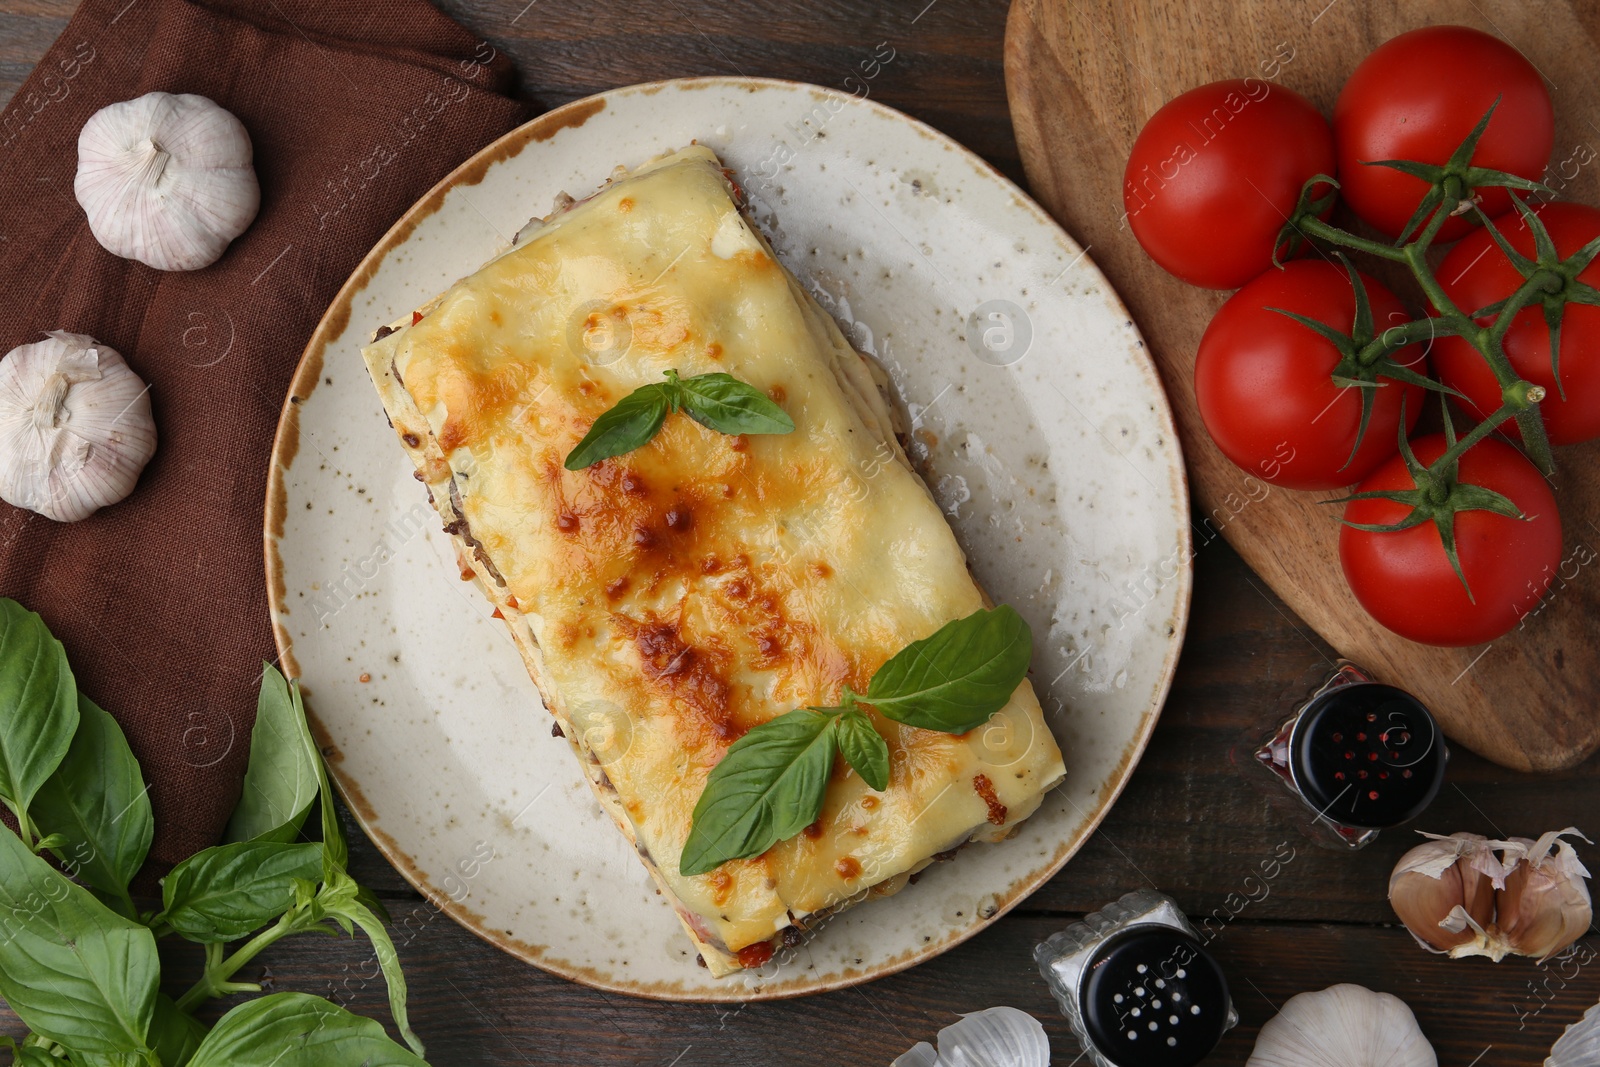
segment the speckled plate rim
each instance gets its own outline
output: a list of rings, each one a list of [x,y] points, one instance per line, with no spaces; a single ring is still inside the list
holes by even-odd
[[[282,408],[270,458],[264,510],[265,571],[274,639],[284,671],[290,678],[299,676],[288,628],[281,616],[288,592],[278,545],[287,521],[287,476],[299,451],[299,408],[322,379],[324,353],[349,327],[354,298],[367,286],[390,253],[401,247],[420,223],[437,211],[453,188],[481,184],[491,167],[517,156],[532,143],[548,141],[564,129],[580,126],[618,97],[656,94],[664,89],[731,88],[808,91],[872,109],[963,155],[999,183],[1044,231],[1081,259],[1080,268],[1094,272],[1108,302],[1131,323],[1132,318],[1117,291],[1076,241],[1032,199],[992,165],[944,133],[889,106],[804,82],[774,78],[709,76],[640,83],[611,90],[564,104],[499,137],[461,164],[404,213],[357,266],[335,296],[304,349]],[[1073,838],[1063,841],[1050,859],[1011,885],[990,917],[877,964],[827,980],[751,989],[729,983],[727,990],[663,991],[612,980],[596,971],[545,958],[517,940],[493,930],[483,916],[452,901],[450,895],[433,884],[389,835],[382,831],[359,786],[335,763],[329,763],[334,786],[364,832],[383,856],[430,903],[474,935],[518,959],[575,982],[609,992],[677,1002],[719,1003],[787,999],[838,990],[894,974],[944,953],[990,927],[1061,870],[1098,827],[1124,789],[1150,739],[1170,689],[1186,635],[1193,590],[1193,549],[1189,518],[1189,486],[1173,413],[1148,350],[1141,342],[1134,366],[1146,379],[1173,458],[1171,486],[1181,560],[1172,617],[1172,633],[1154,696],[1099,802]],[[307,697],[307,716],[320,745],[326,747],[331,738]]]

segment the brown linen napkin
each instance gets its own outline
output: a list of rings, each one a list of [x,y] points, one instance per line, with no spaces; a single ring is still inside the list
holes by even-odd
[[[421,0],[87,0],[0,118],[0,354],[56,328],[89,334],[118,350],[151,387],[159,446],[131,498],[76,524],[60,524],[0,503],[0,592],[39,612],[64,643],[82,689],[120,720],[151,784],[157,828],[151,859],[168,865],[217,840],[239,794],[262,659],[275,659],[264,586],[261,518],[269,451],[285,390],[311,331],[348,273],[402,212],[465,157],[524,118],[522,106],[506,97],[515,77],[509,61]],[[197,272],[164,273],[111,255],[95,243],[73,193],[78,131],[98,108],[156,90],[204,95],[236,114],[250,133],[262,195],[259,216],[218,262]]]

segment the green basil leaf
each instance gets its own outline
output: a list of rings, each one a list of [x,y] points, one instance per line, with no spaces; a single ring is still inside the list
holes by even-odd
[[[929,637],[910,644],[876,671],[863,698],[886,717],[915,727],[950,733],[964,733],[983,724],[1008,701],[1025,678],[1031,656],[1031,632],[1025,620],[1007,604],[948,623]]]
[[[407,1013],[407,987],[394,945],[381,919],[370,909],[358,900],[366,890],[358,890],[354,897],[331,910],[355,923],[366,933],[373,946],[375,957],[385,978],[392,1016],[398,1029],[408,1045],[419,1056],[425,1055],[423,1045],[409,1025]]]
[[[78,724],[77,689],[63,648],[38,615],[7,598],[0,598],[0,797],[16,812],[27,812],[37,791],[54,771],[67,752]]]
[[[73,1050],[70,1062],[77,1067],[148,1067],[149,1061],[145,1052],[127,1052],[89,1053]],[[52,1059],[51,1063],[59,1065],[61,1061]]]
[[[428,1067],[424,1060],[391,1040],[376,1021],[353,1014],[327,1000],[304,993],[284,992],[249,1000],[232,1009],[218,1021],[189,1062],[189,1067],[402,1067]]]
[[[126,897],[128,886],[146,858],[153,836],[153,819],[149,794],[138,764],[116,719],[80,693],[78,697],[79,723],[66,756],[35,797],[31,816],[41,831],[64,836],[65,841],[51,850],[69,873],[83,883],[118,898]]]
[[[292,699],[298,724],[318,781],[320,815],[322,834],[323,882],[332,882],[336,875],[344,872],[348,862],[348,847],[338,816],[334,793],[331,787],[322,753],[313,736],[305,712],[301,691],[297,681],[290,684]]]
[[[868,717],[859,711],[851,709],[840,717],[837,729],[839,749],[849,763],[872,789],[881,792],[887,789],[890,769],[890,756],[887,744]]]
[[[63,1061],[56,1059],[38,1045],[18,1046],[13,1053],[12,1067],[59,1067]]]
[[[682,410],[697,422],[723,434],[780,434],[792,432],[795,427],[793,420],[785,411],[760,390],[725,373],[718,372],[699,375],[677,381]]]
[[[257,839],[295,841],[319,789],[313,749],[308,751],[304,722],[282,673],[265,663],[242,794],[227,827],[226,840],[234,842]]]
[[[353,899],[372,911],[385,925],[392,925],[393,921],[388,909],[372,890],[362,885],[357,891]]]
[[[85,889],[69,880],[42,858],[33,854],[15,835],[0,830],[0,994],[25,1025],[42,1036],[91,1057],[144,1053],[161,969],[154,937],[149,928],[115,914]]]
[[[315,843],[292,844],[268,841],[248,841],[208,848],[179,863],[163,881],[164,920],[181,936],[200,943],[228,942],[243,937],[273,921],[294,904],[296,879],[316,879],[322,872],[322,846]]]
[[[62,1061],[51,1056],[44,1045],[36,1044],[18,1044],[16,1040],[8,1036],[0,1035],[0,1049],[4,1049],[11,1054],[11,1067],[61,1067]],[[44,1041],[36,1035],[24,1035],[24,1041],[33,1036],[35,1041]]]
[[[178,1008],[175,1001],[165,994],[158,994],[147,1042],[160,1057],[161,1067],[185,1067],[206,1036],[208,1028],[196,1018]]]
[[[630,452],[648,443],[660,429],[671,407],[668,382],[639,387],[600,416],[566,458],[564,464],[566,470],[577,471],[605,459]]]
[[[759,855],[778,841],[794,836],[816,819],[822,805],[835,754],[837,716],[802,707],[756,727],[735,742],[712,771],[693,812],[691,831],[679,860],[680,873],[687,876],[709,872],[725,861]]]

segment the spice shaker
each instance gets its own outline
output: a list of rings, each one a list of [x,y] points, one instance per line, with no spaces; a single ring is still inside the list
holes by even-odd
[[[1093,1067],[1191,1067],[1208,1055],[1238,1019],[1221,968],[1202,946],[1192,925],[1169,897],[1149,890],[1134,891],[1048,938],[1035,948],[1035,960]]]
[[[1300,803],[1288,805],[1302,816],[1308,809],[1313,817],[1304,825],[1312,839],[1336,847],[1359,849],[1373,841],[1381,830],[1413,820],[1432,802],[1442,785],[1449,754],[1443,735],[1428,708],[1404,690],[1378,682],[1355,664],[1342,660],[1267,739],[1254,743],[1250,761],[1265,769]]]

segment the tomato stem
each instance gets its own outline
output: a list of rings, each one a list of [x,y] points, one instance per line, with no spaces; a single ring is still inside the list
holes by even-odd
[[[1460,456],[1497,429],[1504,422],[1522,413],[1530,411],[1546,395],[1543,387],[1520,381],[1517,387],[1510,389],[1503,405],[1493,415],[1477,424],[1472,430],[1449,447],[1430,467],[1433,472],[1452,468]]]
[[[1433,340],[1438,336],[1451,332],[1444,320],[1433,317],[1427,317],[1385,329],[1359,350],[1357,360],[1362,366],[1370,366],[1385,357],[1414,343]]]
[[[1405,262],[1403,250],[1384,243],[1357,236],[1314,216],[1308,216],[1297,221],[1297,226],[1303,233],[1321,238],[1331,243],[1397,262]]]
[[[1479,189],[1496,187],[1555,195],[1545,186],[1510,173],[1472,165],[1472,155],[1498,104],[1498,99],[1443,165],[1397,160],[1372,162],[1418,177],[1430,186],[1395,245],[1359,236],[1323,220],[1332,198],[1315,196],[1315,189],[1339,183],[1327,175],[1315,175],[1304,184],[1294,213],[1282,232],[1297,240],[1314,236],[1330,244],[1406,265],[1433,310],[1433,315],[1379,333],[1342,338],[1307,322],[1338,346],[1342,358],[1332,377],[1341,386],[1363,385],[1384,373],[1415,384],[1429,385],[1405,366],[1394,365],[1390,356],[1407,345],[1443,335],[1457,335],[1478,351],[1500,386],[1504,404],[1452,447],[1433,469],[1448,471],[1463,452],[1514,417],[1528,458],[1547,476],[1555,470],[1547,429],[1536,407],[1546,391],[1524,380],[1509,360],[1503,342],[1521,311],[1541,302],[1552,325],[1552,367],[1559,356],[1556,333],[1562,308],[1569,300],[1600,306],[1600,293],[1577,282],[1577,276],[1600,252],[1599,241],[1562,260],[1535,212],[1510,191],[1513,204],[1535,234],[1538,252],[1534,260],[1512,250],[1478,202]],[[1429,266],[1427,253],[1449,219],[1474,211],[1491,236],[1522,273],[1525,280],[1508,298],[1486,308],[1464,310],[1456,304]],[[1362,298],[1359,275],[1346,263],[1357,291],[1358,317]],[[1435,385],[1431,388],[1462,398],[1455,390]]]

